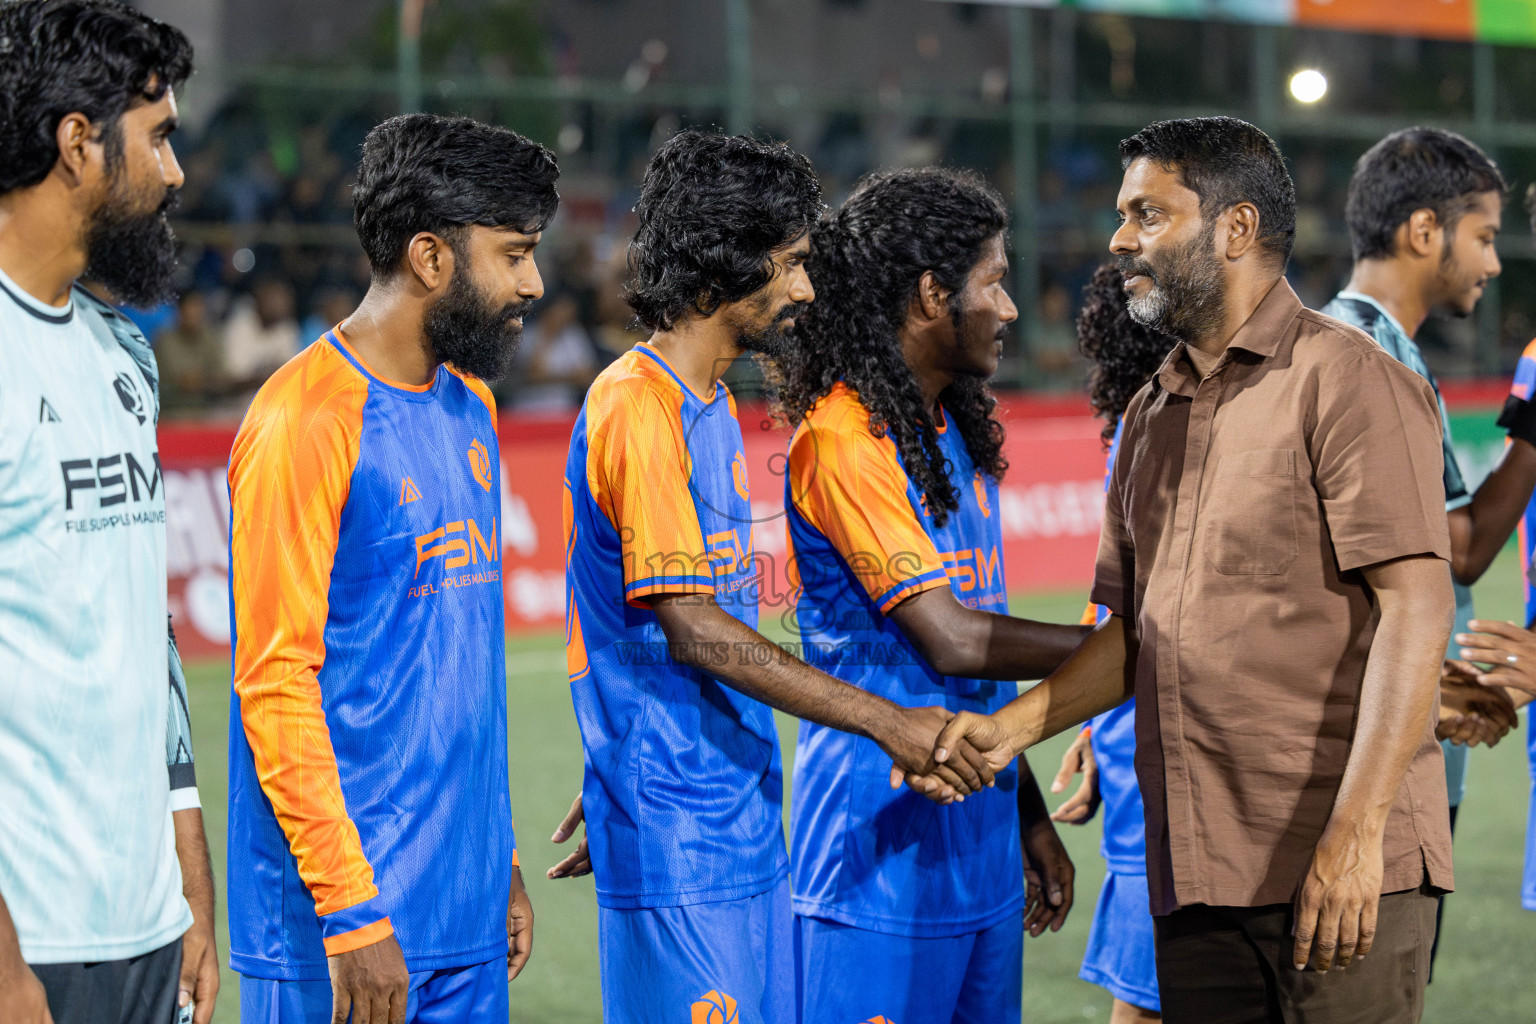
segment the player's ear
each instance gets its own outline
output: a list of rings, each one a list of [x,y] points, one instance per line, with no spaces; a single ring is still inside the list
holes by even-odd
[[[55,167],[65,174],[72,184],[78,185],[84,181],[92,155],[92,148],[100,149],[102,140],[97,137],[94,125],[85,114],[77,111],[64,115],[60,120],[55,132],[59,156]]]
[[[442,237],[432,232],[418,232],[407,244],[405,259],[408,268],[426,290],[433,291],[452,277],[453,265],[452,249]]]
[[[922,319],[929,321],[940,319],[949,315],[949,291],[938,280],[931,270],[925,270],[919,280],[913,302]]]

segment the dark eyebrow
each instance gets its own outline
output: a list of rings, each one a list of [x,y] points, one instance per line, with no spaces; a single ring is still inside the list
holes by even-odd
[[[179,127],[179,118],[175,116],[168,116],[155,127],[154,131],[159,132],[163,132],[168,135],[176,131]]]

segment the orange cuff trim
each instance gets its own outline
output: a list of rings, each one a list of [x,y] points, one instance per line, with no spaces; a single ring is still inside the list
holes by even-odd
[[[375,943],[394,933],[389,917],[385,917],[368,925],[337,935],[323,939],[326,956],[333,956],[353,951]]]
[[[512,866],[520,868],[520,862],[518,852],[515,848],[514,850],[512,860]]]
[[[897,605],[918,594],[950,585],[948,575],[941,571],[936,575],[930,575],[929,578],[917,577],[897,584],[879,598],[878,607],[882,614],[887,614]]]

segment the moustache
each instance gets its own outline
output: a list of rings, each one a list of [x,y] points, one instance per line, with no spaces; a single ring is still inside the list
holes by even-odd
[[[497,326],[503,326],[514,320],[522,320],[532,309],[535,300],[528,299],[515,303],[505,304],[497,318]]]
[[[1133,276],[1145,276],[1155,284],[1158,280],[1149,262],[1125,255],[1116,257],[1116,267],[1124,279]]]
[[[798,319],[805,313],[809,306],[808,302],[795,302],[787,305],[780,310],[775,317],[774,325],[792,319]]]

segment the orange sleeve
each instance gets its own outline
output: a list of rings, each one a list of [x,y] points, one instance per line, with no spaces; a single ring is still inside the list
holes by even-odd
[[[658,383],[598,382],[588,396],[589,426],[588,484],[593,497],[619,533],[626,601],[636,604],[659,594],[714,593],[713,574],[689,483],[692,470],[691,457],[682,432],[680,413],[681,395]]]
[[[298,872],[314,898],[329,956],[377,941],[392,932],[388,918],[367,905],[379,893],[357,829],[345,806],[338,767],[321,700],[318,674],[324,662],[329,583],[338,540],[340,518],[357,460],[367,382],[321,341],[274,376],[256,398],[236,438],[230,461],[232,601],[236,632],[233,685],[258,778],[296,859]]]
[[[920,592],[950,585],[945,565],[907,498],[908,480],[890,440],[870,435],[865,417],[835,413],[818,422],[804,421],[792,439],[789,457],[792,501],[797,512],[835,547],[883,614]]]

